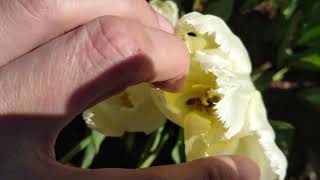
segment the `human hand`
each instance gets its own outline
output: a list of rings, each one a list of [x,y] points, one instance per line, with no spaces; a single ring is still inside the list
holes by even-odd
[[[33,179],[49,180],[116,179],[211,179],[258,179],[258,168],[249,160],[239,157],[218,157],[200,160],[180,165],[173,165],[134,170],[118,169],[83,170],[62,165],[55,161],[54,154],[54,143],[59,132],[75,116],[100,100],[111,96],[129,86],[143,82],[149,82],[161,88],[173,91],[180,89],[189,66],[189,55],[183,43],[177,37],[172,34],[173,30],[163,18],[152,10],[144,0],[124,0],[118,1],[108,0],[0,0],[0,95],[1,99],[0,108],[0,138],[2,145],[0,152],[0,179],[8,180]]]

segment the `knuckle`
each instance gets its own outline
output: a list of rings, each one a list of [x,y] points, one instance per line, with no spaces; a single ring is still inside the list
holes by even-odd
[[[73,47],[76,49],[76,53],[78,57],[74,58],[80,71],[87,73],[101,72],[111,68],[115,69],[118,68],[118,71],[127,71],[129,66],[137,71],[131,71],[136,79],[132,78],[132,83],[143,81],[147,81],[154,77],[152,60],[145,54],[145,43],[143,39],[144,38],[141,32],[137,32],[138,30],[134,27],[118,18],[109,16],[99,18],[86,25],[81,27],[72,39],[71,44],[73,44],[75,40],[78,47]]]
[[[111,19],[100,19],[100,31],[102,32],[104,41],[102,44],[109,46],[115,52],[115,56],[120,58],[112,62],[118,64],[124,62],[128,65],[129,63],[132,68],[137,70],[138,72],[135,73],[137,83],[138,82],[142,82],[149,81],[154,78],[155,74],[153,65],[154,66],[152,58],[150,54],[152,47],[152,41],[148,35],[144,31],[140,26],[132,22],[119,19],[120,18],[115,18]]]
[[[104,38],[106,43],[116,50],[125,58],[131,56],[138,55],[143,53],[144,45],[146,41],[146,36],[142,34],[140,30],[143,30],[141,29],[137,29],[136,25],[133,23],[125,22],[127,21],[114,17],[106,17],[98,19],[99,25],[99,29],[101,32]]]
[[[101,37],[97,43],[101,42],[101,44],[108,47],[113,50],[117,53],[117,55],[124,57],[126,56],[126,54],[123,47],[121,42],[128,41],[128,37],[124,32],[124,31],[127,27],[126,28],[125,24],[121,23],[115,18],[114,17],[110,18],[111,17],[105,18],[106,17],[97,19],[97,24],[96,33]],[[100,49],[98,45],[96,49]],[[128,42],[127,43],[124,44],[128,44]]]
[[[83,26],[75,31],[74,37],[72,37],[71,43],[66,44],[71,44],[78,40],[81,40],[81,42],[76,42],[77,46],[76,49],[78,49],[76,53],[78,57],[77,58],[77,63],[79,67],[83,71],[87,73],[94,71],[99,71],[102,65],[109,64],[107,65],[115,64],[118,60],[123,58],[123,48],[120,47],[113,36],[109,35],[111,33],[106,33],[106,31],[110,31],[116,27],[115,23],[111,23],[109,22],[108,26],[109,26],[108,30],[106,28],[99,18]]]
[[[78,53],[85,57],[81,57],[79,63],[83,71],[89,72],[93,70],[99,70],[96,68],[101,68],[101,65],[106,64],[115,64],[118,60],[123,58],[123,50],[119,46],[114,40],[114,37],[110,37],[109,35],[105,33],[105,30],[99,19],[97,19],[92,22],[84,26],[80,30],[85,37],[84,42],[80,43],[83,44],[85,50]]]
[[[94,21],[87,24],[73,31],[73,35],[69,38],[65,44],[71,45],[74,50],[70,52],[73,54],[70,56],[76,56],[72,62],[73,66],[79,68],[79,70],[85,73],[91,73],[95,71],[100,71],[101,66],[109,62],[111,63],[114,59],[110,57],[115,57],[115,53],[111,54],[109,52],[110,46],[109,42],[105,40],[104,34],[101,29],[98,20],[94,20]]]
[[[125,23],[121,22],[118,18],[112,17],[103,17],[96,19],[93,23],[86,27],[86,32],[88,41],[88,45],[86,49],[87,54],[89,54],[91,59],[100,59],[104,61],[107,60],[111,63],[115,64],[134,56],[143,55],[144,53],[143,49],[144,41],[139,34],[134,32],[134,28]]]

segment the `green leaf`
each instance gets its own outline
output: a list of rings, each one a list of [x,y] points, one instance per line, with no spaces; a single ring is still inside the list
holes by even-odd
[[[84,156],[81,163],[81,168],[86,169],[90,167],[93,161],[96,154],[96,152],[94,147],[91,143],[85,150]]]
[[[201,0],[194,0],[193,6],[192,10],[193,8],[193,11],[197,11],[199,6],[200,6],[201,2]]]
[[[272,126],[276,133],[276,142],[279,147],[286,156],[289,156],[290,149],[292,141],[294,131],[294,127],[290,124],[286,122],[270,120],[270,122]]]
[[[318,54],[308,54],[304,55],[297,55],[290,57],[291,61],[292,62],[289,62],[291,65],[297,68],[314,71],[320,71],[320,55]]]
[[[230,17],[231,16],[234,4],[234,0],[214,0],[210,2],[209,1],[204,12],[207,13],[213,14],[220,17],[226,21],[228,21],[228,20]]]
[[[157,131],[152,133],[149,137],[145,146],[144,151],[141,156],[140,161],[138,164],[139,169],[140,168],[143,168],[150,167],[153,162],[154,161],[156,157],[154,154],[154,153],[157,149],[158,148],[160,143],[161,137],[164,127],[160,127]]]
[[[170,134],[166,128],[162,127],[155,132],[151,134],[148,140],[143,153],[142,154],[139,162],[138,165],[139,168],[146,168],[150,167],[157,157],[170,137]]]
[[[259,91],[264,91],[269,88],[271,83],[272,83],[275,72],[271,70],[267,70],[269,71],[265,71],[260,74],[255,74],[257,75],[253,76],[253,80],[256,87]]]
[[[173,160],[176,164],[180,164],[181,163],[186,162],[185,150],[184,139],[184,132],[182,128],[180,128],[177,140],[175,145],[171,153],[171,156]]]
[[[315,87],[317,88],[312,88],[304,90],[301,94],[305,101],[307,101],[309,103],[318,107],[320,107],[320,87]]]
[[[96,155],[99,151],[102,143],[106,137],[106,136],[94,130],[91,130],[90,141],[90,143],[85,150],[84,156],[81,164],[81,168],[89,168],[91,165]]]
[[[282,68],[282,69],[278,71],[278,72],[274,74],[272,78],[273,82],[280,81],[282,81],[283,80],[285,75],[289,70],[288,68]]]
[[[279,130],[293,130],[294,128],[291,124],[287,123],[288,122],[280,121],[270,120],[271,125],[276,131]]]
[[[320,37],[320,25],[313,27],[310,29],[304,32],[298,40],[297,43],[298,45],[302,45],[314,40],[318,40]]]
[[[292,16],[298,5],[299,0],[291,0],[289,4],[283,11],[283,13],[286,18],[290,18]]]
[[[292,19],[291,17],[288,21],[287,29],[283,35],[284,37],[280,44],[278,48],[277,63],[278,67],[283,67],[286,59],[288,57],[287,50],[288,48],[289,50],[291,46],[294,38],[301,22],[303,18],[302,12],[297,12],[293,14]]]
[[[64,164],[66,164],[70,163],[70,162],[75,156],[86,148],[87,148],[91,141],[90,136],[89,136],[85,138],[78,144],[73,148],[65,155],[58,161],[62,163]]]

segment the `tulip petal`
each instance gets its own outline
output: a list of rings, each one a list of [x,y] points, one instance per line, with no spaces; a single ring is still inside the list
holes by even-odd
[[[256,91],[253,96],[249,108],[248,113],[249,127],[249,131],[254,133],[262,149],[263,154],[268,160],[269,164],[263,166],[265,167],[270,166],[272,171],[267,172],[266,168],[261,168],[263,177],[271,177],[272,172],[278,176],[272,179],[284,179],[286,174],[287,162],[286,158],[279,148],[277,146],[275,142],[275,134],[267,119],[266,110],[261,97],[260,92]],[[263,160],[256,160],[257,163],[262,167]],[[251,153],[252,155],[255,153]],[[258,156],[253,156],[256,157]]]
[[[226,24],[221,18],[211,15],[203,15],[196,12],[192,12],[182,17],[179,21],[176,26],[176,30],[178,35],[185,34],[185,32],[191,32],[202,35],[214,35],[216,44],[219,44],[221,50],[230,57],[231,66],[227,67],[230,71],[241,74],[250,74],[251,70],[251,64],[250,59],[246,50],[243,44],[239,38],[233,34]]]
[[[277,146],[275,142],[275,134],[267,119],[266,111],[260,93],[256,90],[250,77],[251,69],[251,64],[247,51],[238,37],[233,34],[224,22],[220,18],[209,15],[202,15],[199,13],[190,13],[181,18],[176,25],[176,32],[186,44],[192,57],[192,61],[190,70],[187,80],[186,87],[179,93],[171,93],[158,90],[153,90],[153,97],[160,110],[171,120],[184,128],[187,160],[192,160],[210,156],[225,155],[231,155],[235,154],[245,156],[251,159],[257,163],[261,170],[261,180],[273,180],[284,179],[287,166],[286,158]]]
[[[212,122],[202,116],[200,116],[195,113],[191,113],[186,117],[184,122],[185,136],[185,142],[187,159],[188,161],[210,156],[231,155],[240,155],[252,159],[260,168],[261,180],[271,180],[284,179],[287,166],[286,158],[275,143],[275,135],[273,130],[267,120],[266,114],[260,93],[256,91],[253,95],[250,101],[247,113],[248,121],[248,127],[243,129],[243,132],[230,139],[226,139],[223,135],[226,131],[218,120],[214,122]]]
[[[154,104],[151,95],[151,88],[146,84],[142,84],[127,88],[126,90],[121,93],[101,102],[93,107],[84,112],[83,116],[85,120],[89,127],[95,129],[104,134],[110,136],[116,136],[114,137],[122,136],[126,132],[144,132],[148,134],[165,124],[166,117],[160,112]]]
[[[164,0],[166,1],[160,0],[151,0],[149,3],[153,9],[165,17],[173,24],[171,25],[175,25],[178,20],[179,16],[179,10],[175,2],[170,0]]]

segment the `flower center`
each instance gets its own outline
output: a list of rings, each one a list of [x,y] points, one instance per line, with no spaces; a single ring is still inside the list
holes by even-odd
[[[205,34],[199,35],[195,30],[191,29],[188,30],[190,31],[184,30],[186,29],[180,30],[178,29],[176,33],[177,33],[186,44],[188,48],[191,55],[194,55],[195,52],[199,50],[214,49],[219,48],[219,46],[216,42],[215,44],[215,35],[214,33],[209,35],[210,34]]]
[[[218,103],[219,102],[221,98],[218,93],[215,92],[213,88],[208,85],[198,84],[194,84],[193,86],[192,84],[192,89],[198,92],[198,96],[190,98],[186,101],[186,105],[196,110],[203,111],[210,113],[214,113],[215,111],[214,106],[215,108],[216,103]]]
[[[120,95],[120,102],[121,106],[126,108],[130,109],[134,108],[134,105],[131,100],[130,97],[129,93],[125,92],[121,94]]]

